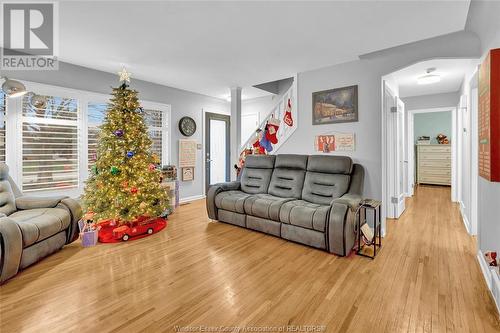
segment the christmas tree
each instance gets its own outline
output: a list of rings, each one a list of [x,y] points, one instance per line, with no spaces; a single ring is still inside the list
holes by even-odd
[[[132,221],[140,216],[159,217],[168,205],[168,198],[165,190],[160,187],[160,171],[155,167],[160,161],[156,154],[151,153],[152,142],[148,135],[148,131],[138,99],[136,90],[129,89],[130,75],[123,69],[120,73],[121,85],[117,88],[113,88],[112,97],[108,106],[104,122],[100,128],[96,162],[92,169],[91,175],[86,183],[83,201],[85,209],[93,214],[94,221],[100,221],[106,219],[114,219],[121,224]]]

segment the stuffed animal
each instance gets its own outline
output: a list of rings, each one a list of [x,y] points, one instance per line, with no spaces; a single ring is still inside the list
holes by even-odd
[[[438,134],[436,138],[439,144],[449,144],[449,140],[446,135],[439,133],[441,134]]]

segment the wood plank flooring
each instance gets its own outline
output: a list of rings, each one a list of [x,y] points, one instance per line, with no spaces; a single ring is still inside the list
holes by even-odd
[[[285,331],[308,328],[300,325],[320,325],[316,329],[326,332],[500,332],[498,314],[483,279],[475,255],[475,242],[465,232],[457,205],[451,203],[449,188],[421,186],[407,204],[407,210],[400,220],[388,221],[388,233],[381,251],[374,261],[356,256],[342,258],[311,248],[233,226],[208,220],[202,200],[181,207],[171,218],[166,230],[147,238],[127,243],[101,245],[85,249],[77,242],[24,271],[0,288],[0,332],[174,332],[178,328],[191,327],[191,332],[198,332],[211,326],[253,328],[269,332],[277,331],[283,326]]]

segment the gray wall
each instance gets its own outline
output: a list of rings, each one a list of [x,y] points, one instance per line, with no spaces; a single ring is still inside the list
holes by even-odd
[[[498,206],[500,202],[500,182],[491,182],[479,177],[478,186],[478,223],[478,244],[480,249],[483,253],[489,250],[495,250],[500,253],[500,223],[498,215]],[[483,59],[489,49],[500,48],[500,22],[499,18],[500,8],[500,2],[486,1],[472,1],[467,24],[465,29],[475,32],[481,40],[481,44]]]
[[[202,110],[221,113],[229,113],[229,103],[224,100],[148,82],[132,78],[131,87],[139,91],[139,97],[144,100],[162,103],[171,104],[171,124],[170,163],[178,165],[178,140],[184,138],[178,129],[178,120],[184,116],[191,116],[197,123],[197,132],[191,137],[202,144]],[[118,75],[65,63],[59,63],[59,71],[2,71],[1,75],[13,78],[52,85],[88,91],[106,94],[110,94],[112,86],[118,86]],[[203,169],[202,150],[198,150],[194,181],[180,183],[180,197],[185,198],[204,194]]]
[[[480,54],[480,47],[478,37],[473,33],[459,32],[362,56],[360,60],[298,74],[298,128],[294,134],[280,149],[280,153],[295,153],[314,154],[314,135],[329,133],[333,131],[344,132],[354,132],[356,136],[356,152],[341,152],[332,154],[350,156],[357,162],[362,164],[366,168],[365,189],[365,196],[381,199],[382,195],[382,144],[381,77],[402,68],[420,61],[436,58],[477,58]],[[345,86],[358,85],[359,122],[352,123],[318,125],[312,126],[312,92]]]
[[[405,105],[405,110],[415,110],[432,108],[449,107],[451,106],[454,107],[459,103],[460,94],[457,90],[457,92],[434,94],[401,98]]]

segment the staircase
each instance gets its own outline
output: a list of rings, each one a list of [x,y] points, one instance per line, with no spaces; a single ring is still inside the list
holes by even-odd
[[[275,104],[268,113],[266,117],[262,121],[256,130],[261,129],[263,134],[266,125],[271,118],[279,120],[280,124],[277,133],[278,142],[272,145],[272,151],[266,151],[266,154],[275,154],[279,149],[295,131],[298,125],[297,122],[297,77],[295,77],[290,88],[277,99]],[[252,143],[257,135],[254,131],[250,136],[240,147],[240,156],[247,149],[252,149]],[[288,99],[290,99],[291,105],[291,112],[293,123],[291,126],[287,125],[283,120],[285,115]]]

